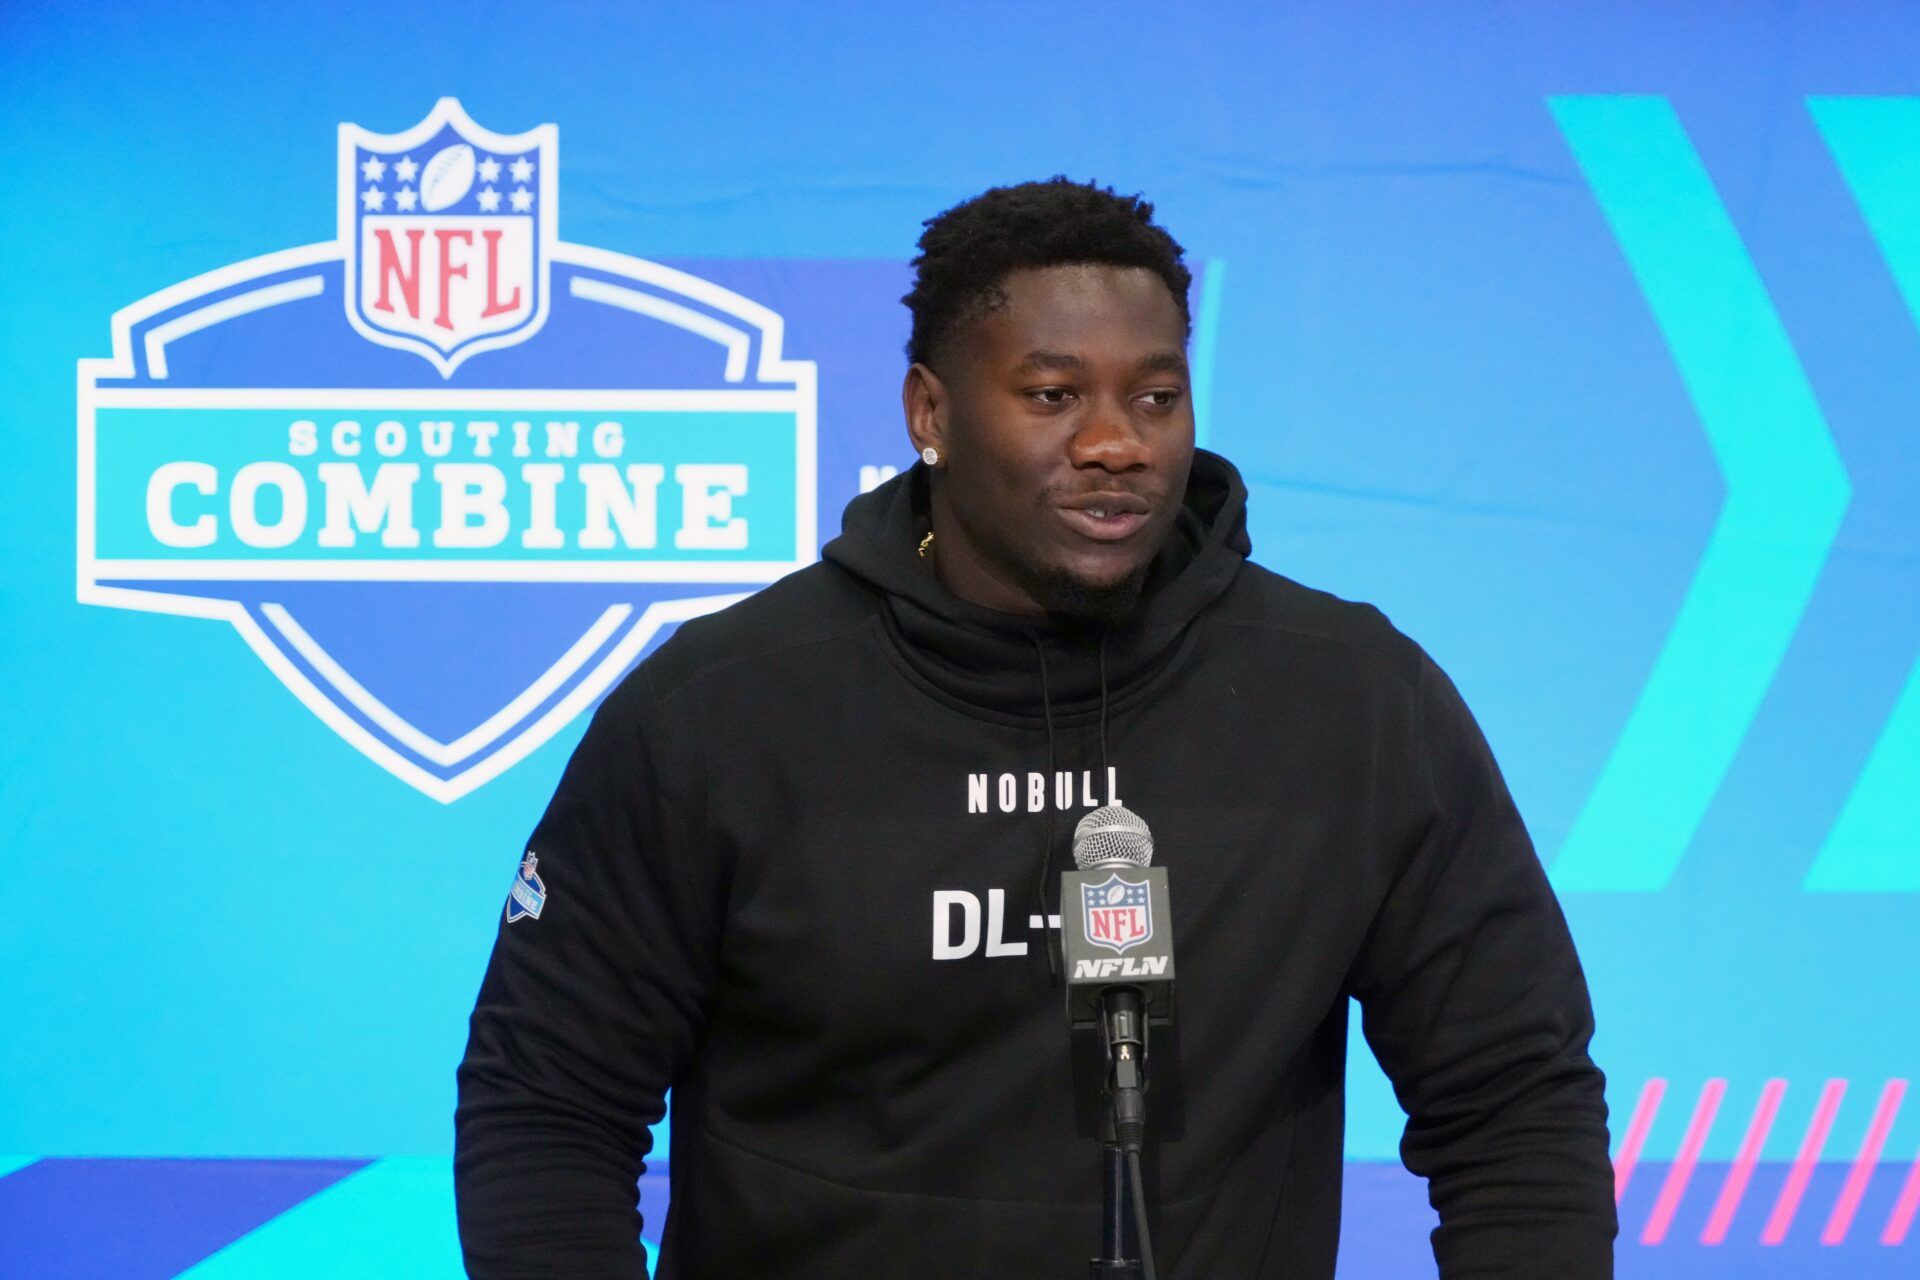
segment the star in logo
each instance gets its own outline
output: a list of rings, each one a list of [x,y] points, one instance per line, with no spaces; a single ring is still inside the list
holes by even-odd
[[[509,167],[514,181],[518,183],[525,183],[529,181],[535,166],[524,155],[515,159]]]
[[[377,182],[381,180],[386,170],[386,163],[376,157],[369,156],[360,166],[363,177],[370,182]]]
[[[517,212],[529,212],[533,199],[533,194],[524,187],[514,189],[509,198],[512,209]]]
[[[481,211],[486,212],[497,212],[500,201],[500,193],[492,187],[486,187],[481,190],[477,197],[478,204]]]
[[[494,156],[488,156],[479,163],[478,172],[482,181],[490,184],[498,181],[501,168],[500,162]]]
[[[361,194],[364,209],[369,212],[381,210],[385,202],[385,192],[378,188],[369,188]]]
[[[395,194],[395,207],[401,211],[411,211],[415,209],[417,202],[417,193],[410,187],[403,187]]]
[[[408,155],[396,162],[393,167],[396,178],[403,183],[413,183],[418,169],[417,163]]]

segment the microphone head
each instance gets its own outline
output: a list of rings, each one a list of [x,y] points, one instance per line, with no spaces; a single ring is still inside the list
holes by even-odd
[[[1136,814],[1120,805],[1110,805],[1089,812],[1078,822],[1073,839],[1073,857],[1076,867],[1083,871],[1116,864],[1144,868],[1151,863],[1153,851],[1152,835],[1146,823]]]

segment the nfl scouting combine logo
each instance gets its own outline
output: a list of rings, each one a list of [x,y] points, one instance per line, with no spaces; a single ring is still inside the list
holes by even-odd
[[[546,900],[545,885],[536,870],[538,862],[537,855],[529,849],[524,856],[511,889],[504,915],[508,924],[515,923],[524,918],[539,919]]]
[[[255,257],[163,290],[114,315],[112,357],[79,362],[78,599],[86,603],[228,621],[302,703],[371,761],[445,803],[499,775],[574,718],[630,666],[665,625],[710,611],[816,558],[816,368],[782,356],[783,318],[765,306],[683,270],[559,240],[558,131],[552,124],[509,136],[480,128],[453,99],[442,99],[422,122],[396,135],[340,126],[336,239]]]

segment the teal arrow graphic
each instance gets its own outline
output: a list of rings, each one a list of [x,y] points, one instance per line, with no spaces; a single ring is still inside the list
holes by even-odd
[[[1631,713],[1550,872],[1561,890],[1657,892],[1667,884],[1704,817],[1785,655],[1851,498],[1850,485],[1806,376],[1747,251],[1673,110],[1663,97],[1611,96],[1551,97],[1550,107],[1602,210],[1663,334],[1726,482],[1723,505],[1679,611]]]
[[[1855,784],[1803,882],[1807,890],[1851,892],[1920,892],[1920,664],[1916,664]],[[1920,98],[1818,98],[1808,99],[1811,113],[1856,200],[1911,314],[1920,324]]]
[[[1215,357],[1218,343],[1222,290],[1225,272],[1224,260],[1212,257],[1204,266],[1199,284],[1199,312],[1194,324],[1192,340],[1192,404],[1195,421],[1195,442],[1198,447],[1212,448],[1211,434]]]

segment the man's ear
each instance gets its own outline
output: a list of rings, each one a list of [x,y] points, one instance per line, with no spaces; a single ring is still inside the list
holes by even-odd
[[[943,455],[947,452],[947,430],[949,403],[949,393],[943,381],[929,366],[916,361],[906,372],[902,392],[903,409],[912,447],[917,454],[932,446]]]

